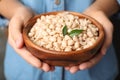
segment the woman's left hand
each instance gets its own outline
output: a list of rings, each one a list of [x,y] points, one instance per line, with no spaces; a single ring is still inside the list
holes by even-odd
[[[98,22],[102,24],[103,27],[105,32],[105,38],[103,44],[99,53],[97,54],[99,55],[97,55],[93,58],[88,61],[83,63],[76,66],[72,66],[70,67],[68,66],[64,68],[72,73],[74,73],[80,70],[83,70],[88,69],[92,67],[99,62],[104,55],[105,55],[107,50],[111,44],[112,40],[113,26],[112,24],[105,14],[101,11],[97,11],[95,12],[84,12],[84,14],[85,14],[92,17],[98,21]]]

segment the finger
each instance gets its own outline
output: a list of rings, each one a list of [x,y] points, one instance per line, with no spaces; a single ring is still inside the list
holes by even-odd
[[[108,36],[105,36],[104,42],[101,49],[102,50],[102,54],[105,55],[104,51],[105,53],[107,48],[108,49],[112,42],[112,32],[113,28],[112,25],[113,24],[109,25],[109,30],[108,27],[104,27],[105,32],[106,33],[104,34]],[[109,24],[110,24],[110,23],[109,22]]]
[[[103,56],[103,54],[102,53],[98,53],[95,57],[90,60],[79,65],[79,69],[82,70],[89,69],[90,68],[100,61]]]
[[[22,26],[23,22],[21,20],[17,20],[13,18],[10,22],[9,25],[9,34],[11,34],[11,38],[13,38],[13,39],[16,44],[15,46],[18,48],[21,48],[23,45],[23,40],[21,31],[23,24]]]
[[[42,62],[31,54],[28,50],[27,52],[27,49],[24,47],[20,49],[19,49],[15,47],[15,43],[12,39],[10,35],[9,37],[9,42],[11,45],[19,55],[29,63],[35,67],[41,69],[42,65]]]
[[[65,67],[65,70],[69,70],[71,68],[69,67]]]
[[[69,69],[70,73],[74,74],[75,73],[79,70],[79,67],[77,66],[73,66]]]
[[[47,63],[43,63],[42,68],[45,72],[51,71],[50,70],[51,68]]]
[[[25,47],[21,49],[16,49],[17,52],[18,50],[18,54],[29,63],[35,67],[41,69],[42,65],[43,65],[41,61],[30,53],[31,52],[27,51],[27,49]]]
[[[100,22],[103,26],[105,34],[105,37],[104,42],[101,49],[103,50],[102,54],[105,55],[106,53],[105,54],[106,50],[106,48],[107,50],[110,45],[111,45],[112,41],[112,40],[113,26],[109,19],[108,19],[104,13],[101,13],[97,15],[101,15],[101,17],[95,16],[94,18]],[[93,16],[94,16],[94,15],[93,14]],[[104,23],[104,21],[105,21],[105,22]]]
[[[26,51],[28,50],[24,47],[20,49],[19,49],[15,47],[15,43],[12,39],[11,37],[9,40],[9,42],[10,42],[12,46],[19,55],[29,63],[35,67],[43,70],[46,72],[50,71],[51,67],[46,63],[42,63],[39,59],[34,56],[28,51]],[[51,69],[54,70],[54,69],[55,68]]]

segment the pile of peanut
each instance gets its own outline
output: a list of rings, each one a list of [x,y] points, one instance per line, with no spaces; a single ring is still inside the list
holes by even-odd
[[[91,46],[95,43],[98,38],[99,34],[99,31],[97,27],[89,20],[85,18],[80,18],[77,16],[75,16],[71,14],[68,12],[62,12],[64,13],[59,13],[56,15],[51,15],[41,16],[41,17],[37,19],[37,21],[31,29],[29,33],[28,34],[28,35],[31,41],[32,40],[36,45],[37,43],[37,45],[50,50],[63,51],[74,51],[83,49],[87,48]],[[80,29],[85,30],[82,33],[77,36],[74,36],[72,37],[68,35],[63,36],[62,30],[65,25],[68,27],[68,32],[69,32],[74,29]]]

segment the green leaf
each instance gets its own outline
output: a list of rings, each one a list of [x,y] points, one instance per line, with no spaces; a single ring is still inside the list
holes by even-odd
[[[64,37],[67,33],[67,26],[65,25],[62,30],[63,35]]]
[[[71,37],[76,36],[83,32],[85,30],[76,29],[74,30],[72,30],[69,34]]]

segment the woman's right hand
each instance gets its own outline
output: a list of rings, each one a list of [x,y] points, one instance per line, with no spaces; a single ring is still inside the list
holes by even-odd
[[[42,62],[37,58],[30,53],[26,48],[24,45],[24,43],[22,35],[22,30],[24,26],[24,25],[29,19],[35,15],[33,11],[30,9],[25,7],[21,7],[17,9],[14,15],[11,19],[9,23],[9,28],[8,33],[9,31],[8,39],[9,43],[19,55],[29,63],[35,67],[43,70],[47,72],[47,71],[51,71],[55,69],[54,68],[53,66],[50,66],[46,63]]]

